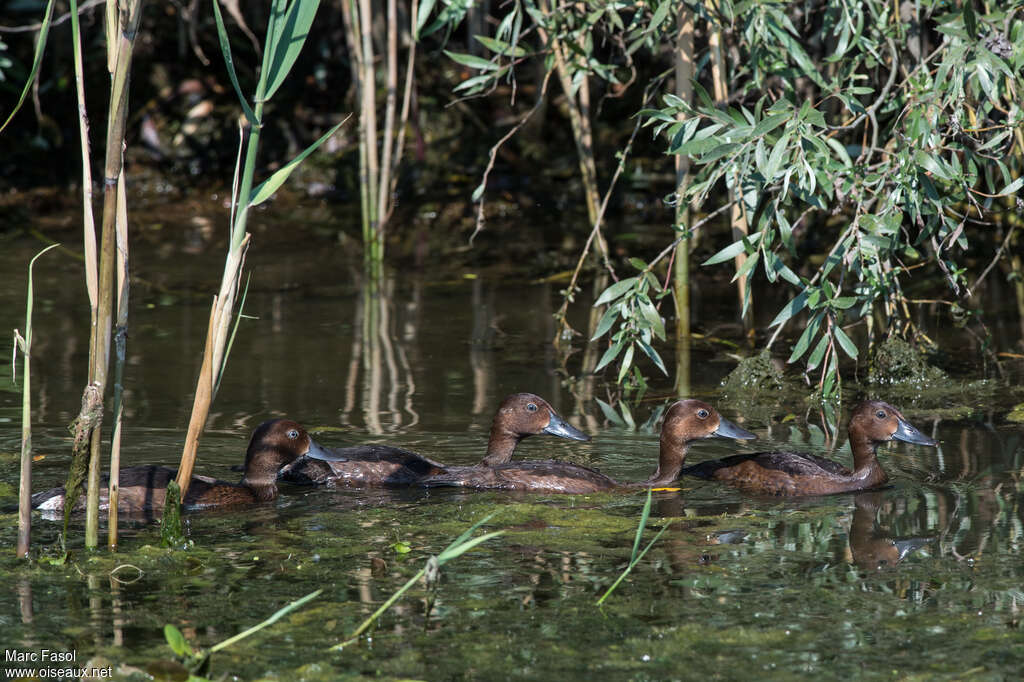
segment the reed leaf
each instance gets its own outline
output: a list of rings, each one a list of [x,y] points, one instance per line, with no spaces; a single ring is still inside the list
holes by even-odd
[[[284,183],[299,164],[328,139],[350,118],[351,114],[338,123],[288,163],[275,172],[254,190],[249,200],[249,206],[255,206],[261,204],[272,196]]]
[[[235,69],[229,41],[226,29],[219,6],[219,0],[211,0],[213,5],[219,43],[225,62],[229,78],[235,90],[244,113],[251,125],[258,126],[263,125],[250,106],[240,87]]]
[[[285,12],[284,21],[280,24],[281,32],[275,39],[273,46],[268,45],[272,52],[264,101],[271,99],[276,91],[285,81],[305,42],[321,0],[292,0]]]
[[[54,0],[49,0],[41,23],[32,64],[28,77],[17,102],[15,106],[0,128],[0,133],[4,130],[21,108],[29,92],[37,74],[44,52],[50,26],[54,4]]]

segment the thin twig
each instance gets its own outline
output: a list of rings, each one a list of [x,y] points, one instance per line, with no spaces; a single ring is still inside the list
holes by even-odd
[[[0,33],[14,33],[35,32],[42,28],[43,22],[34,24],[17,26],[0,26]],[[87,10],[104,3],[108,0],[89,0],[78,7],[78,15],[84,14]],[[50,27],[52,28],[68,21],[71,17],[73,13],[69,12],[50,22]]]
[[[974,283],[972,287],[968,288],[968,296],[973,296],[973,290],[979,286],[1000,259],[1004,251],[1010,242],[1017,227],[1016,225],[1011,225],[1006,237],[998,249],[992,260]]]
[[[548,71],[545,75],[540,92],[534,105],[521,120],[492,146],[489,152],[488,163],[482,176],[480,186],[486,189],[486,185],[489,175],[493,168],[499,149],[514,135],[523,127],[543,103],[552,71]],[[475,238],[482,230],[485,220],[484,216],[485,202],[484,198],[485,192],[481,190],[475,228],[468,241],[471,246]]]

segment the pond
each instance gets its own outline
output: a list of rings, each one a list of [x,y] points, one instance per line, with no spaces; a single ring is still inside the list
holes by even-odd
[[[83,552],[81,518],[72,525],[67,563],[52,565],[61,524],[34,517],[33,562],[14,561],[21,397],[6,382],[0,397],[0,500],[3,504],[0,634],[6,652],[75,652],[75,665],[111,665],[119,679],[148,679],[143,672],[172,657],[162,629],[176,625],[193,647],[208,647],[235,635],[317,588],[321,595],[268,628],[213,655],[210,678],[320,680],[366,677],[440,679],[755,679],[761,677],[1017,679],[1024,664],[1020,611],[1024,602],[1023,430],[1005,417],[1023,399],[1020,361],[1000,374],[982,366],[971,340],[947,328],[939,341],[957,359],[949,385],[877,396],[896,403],[918,428],[941,443],[937,449],[897,443],[879,453],[892,484],[877,492],[795,500],[755,498],[717,484],[684,478],[677,489],[655,492],[642,547],[661,529],[668,529],[600,608],[596,603],[628,565],[646,492],[565,496],[447,490],[313,489],[285,485],[277,501],[254,509],[188,514],[189,549],[160,549],[158,526],[141,520],[125,525],[118,554]],[[242,322],[200,451],[196,472],[235,481],[250,430],[266,418],[285,414],[304,423],[325,446],[385,441],[455,465],[480,460],[495,407],[509,392],[535,391],[594,440],[584,444],[537,436],[520,445],[519,459],[559,458],[594,466],[620,480],[642,480],[655,468],[657,430],[612,428],[591,400],[578,401],[567,387],[564,366],[578,372],[579,352],[564,361],[551,345],[563,282],[541,281],[503,267],[390,273],[380,297],[364,297],[357,257],[326,231],[285,229],[281,214],[257,235],[247,261],[252,274]],[[121,462],[176,465],[191,404],[211,292],[216,288],[224,251],[201,219],[164,226],[148,215],[132,257],[136,276],[128,350],[126,422]],[[34,387],[35,490],[62,484],[71,445],[66,426],[78,411],[88,352],[88,308],[79,265],[66,253],[50,253],[37,264]],[[835,439],[797,390],[754,402],[724,395],[719,382],[735,367],[737,334],[715,320],[732,318],[729,287],[709,285],[703,289],[691,391],[760,437],[753,444],[711,439],[694,445],[689,461],[788,446],[850,462],[844,434]],[[332,649],[461,532],[490,514],[480,531],[505,531],[444,566],[432,589],[418,583],[356,643]],[[4,237],[0,320],[6,328],[23,327],[25,266],[43,243],[24,234]],[[1008,310],[997,328],[1012,337],[1020,322]],[[586,329],[584,304],[570,311],[574,328]],[[659,402],[648,401],[636,413],[641,422]],[[665,398],[670,390],[664,381],[651,392]]]

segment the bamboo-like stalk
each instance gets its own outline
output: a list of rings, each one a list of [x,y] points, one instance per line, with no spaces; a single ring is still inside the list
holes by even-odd
[[[123,170],[118,182],[118,193],[116,231],[117,263],[117,319],[115,335],[115,359],[113,405],[114,422],[111,443],[108,498],[108,547],[115,551],[118,543],[118,516],[120,449],[122,433],[123,401],[123,378],[126,355],[129,286],[128,271],[127,204]]]
[[[377,142],[376,94],[375,90],[376,76],[372,38],[372,9],[370,0],[358,0],[356,22],[361,39],[360,62],[360,143],[365,173],[362,184],[366,195],[363,229],[365,256],[372,278],[376,280],[383,254],[379,231],[379,215],[377,211],[379,168]]]
[[[141,13],[142,0],[127,0],[127,6],[115,16],[120,30],[117,34],[115,66],[112,77],[104,170],[104,205],[101,234],[98,310],[94,319],[90,355],[91,361],[90,384],[97,384],[101,396],[104,391],[107,379],[111,330],[114,308],[115,241],[118,197],[118,184],[123,168],[123,147],[126,128],[130,66]],[[93,428],[87,480],[86,530],[85,547],[94,549],[98,544],[98,513],[102,416]]]
[[[715,101],[720,106],[726,106],[728,101],[728,92],[726,80],[724,58],[721,47],[721,26],[710,27],[708,39]],[[744,198],[742,188],[734,185],[729,190],[729,197],[731,205],[731,220],[733,241],[737,241],[748,235],[749,229],[743,205]],[[752,311],[753,307],[753,295],[749,288],[748,276],[744,275],[737,278],[737,291],[743,325],[748,338],[752,338],[754,332]],[[735,267],[738,273],[748,258],[744,252],[735,256]]]
[[[22,339],[15,329],[16,344],[23,354],[22,419],[22,437],[20,467],[18,531],[16,554],[18,558],[26,557],[30,546],[31,536],[32,453],[31,404],[31,371],[32,317],[34,301],[33,280],[33,266],[38,258],[59,244],[53,244],[39,252],[30,262],[28,272],[25,326],[25,334]]]
[[[673,262],[673,293],[676,317],[676,367],[675,388],[677,396],[684,397],[690,395],[691,363],[690,274],[690,239],[683,239],[676,245]],[[676,95],[683,101],[688,103],[692,100],[694,68],[693,40],[694,26],[693,12],[684,4],[679,7],[678,28],[674,53]],[[678,153],[675,157],[676,184],[675,226],[686,230],[689,220],[689,207],[683,198],[688,182],[689,156]]]

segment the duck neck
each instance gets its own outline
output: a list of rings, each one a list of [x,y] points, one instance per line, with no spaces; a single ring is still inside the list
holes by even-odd
[[[263,502],[272,501],[277,497],[278,491],[275,481],[268,481],[260,479],[252,480],[247,477],[243,478],[242,485],[250,490],[257,500]]]
[[[495,425],[492,429],[485,458],[481,461],[484,466],[493,466],[505,464],[511,461],[514,452],[522,436],[505,430]]]
[[[869,479],[869,485],[880,485],[888,479],[878,460],[876,454],[878,444],[863,434],[851,434],[850,438],[851,448],[853,454],[854,476],[860,479]]]
[[[671,485],[678,479],[687,453],[688,448],[686,442],[674,442],[662,435],[660,442],[659,464],[657,469],[647,481],[646,485],[652,487]]]
[[[280,465],[280,458],[265,451],[251,452],[246,459],[246,470],[241,482],[242,486],[250,490],[258,501],[269,501],[275,499],[278,492],[276,483],[279,466],[274,466],[270,461]]]

